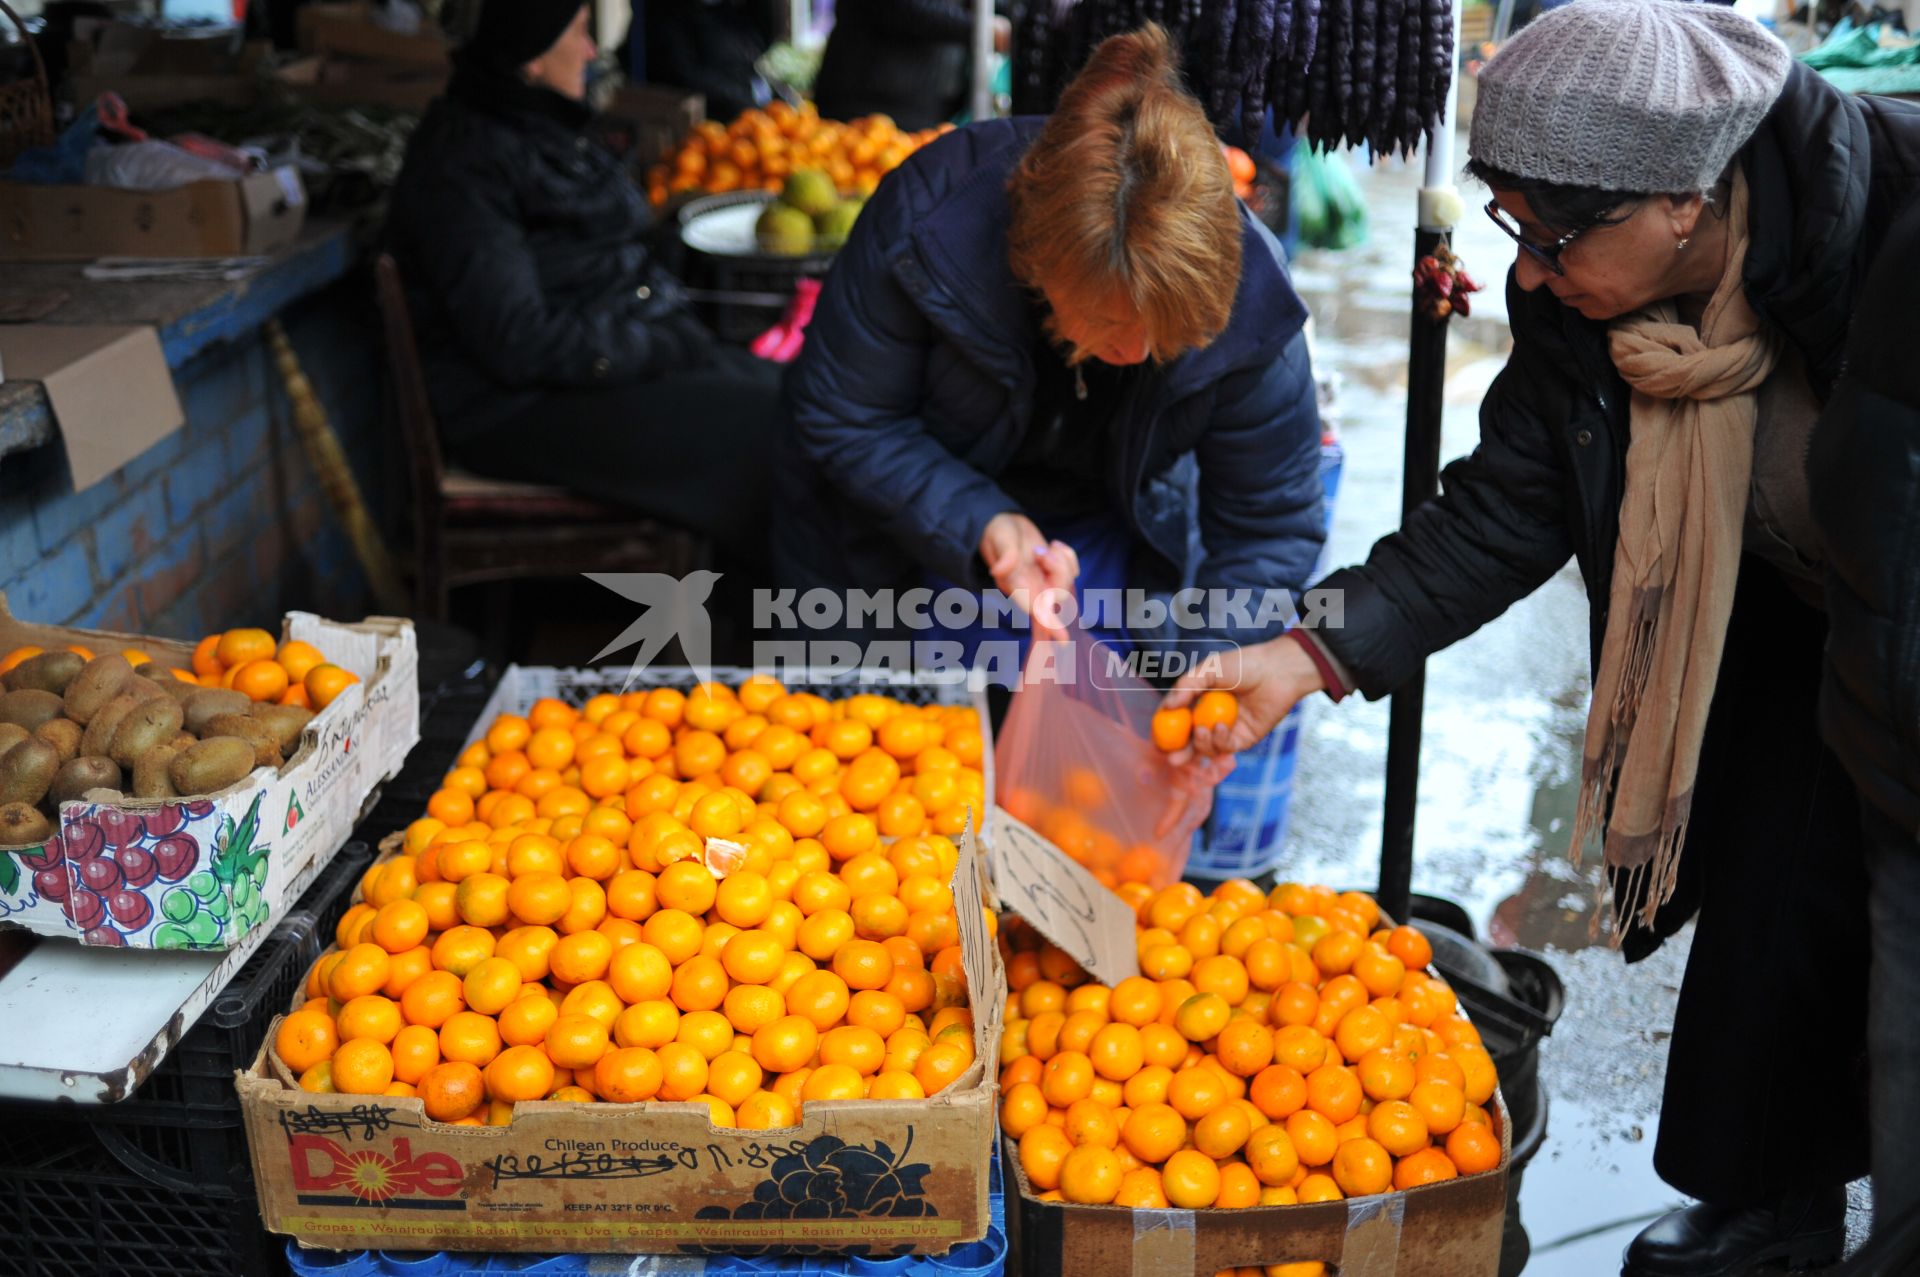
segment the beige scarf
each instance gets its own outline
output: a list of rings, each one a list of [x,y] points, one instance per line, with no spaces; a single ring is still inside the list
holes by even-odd
[[[1680,321],[1673,302],[1663,302],[1615,321],[1610,330],[1611,359],[1632,389],[1631,429],[1607,624],[1585,737],[1582,785],[1572,837],[1576,859],[1590,836],[1604,828],[1604,854],[1613,884],[1614,944],[1621,942],[1631,909],[1647,924],[1673,894],[1694,791],[1699,754],[1735,591],[1753,459],[1758,391],[1779,356],[1779,343],[1746,303],[1741,273],[1748,246],[1746,183],[1736,168],[1727,223],[1729,241],[1725,272],[1696,329]]]

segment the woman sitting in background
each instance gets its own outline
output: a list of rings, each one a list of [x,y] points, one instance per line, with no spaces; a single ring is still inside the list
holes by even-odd
[[[455,76],[414,133],[391,203],[387,234],[410,296],[429,393],[450,458],[481,475],[554,484],[707,534],[738,559],[755,564],[764,557],[767,457],[775,414],[777,372],[743,351],[721,346],[690,311],[681,285],[657,263],[645,240],[654,223],[646,200],[615,157],[590,136],[585,72],[597,53],[580,0],[491,0],[482,9],[473,38],[457,52]]]

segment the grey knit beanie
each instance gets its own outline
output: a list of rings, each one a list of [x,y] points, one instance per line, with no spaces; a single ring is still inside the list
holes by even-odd
[[[1506,43],[1480,73],[1469,150],[1475,161],[1533,180],[1631,193],[1675,193],[1709,189],[1758,127],[1784,87],[1792,58],[1785,46],[1757,23],[1721,5],[1680,0],[1577,0],[1537,18]]]

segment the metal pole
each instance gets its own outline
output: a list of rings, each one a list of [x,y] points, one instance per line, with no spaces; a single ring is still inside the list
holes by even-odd
[[[1393,693],[1391,700],[1380,876],[1377,898],[1382,909],[1399,921],[1408,921],[1410,899],[1424,696],[1424,669]],[[1403,520],[1437,493],[1446,364],[1448,320],[1427,318],[1412,304],[1403,482]],[[1461,212],[1461,200],[1452,183],[1457,105],[1457,65],[1439,122],[1427,146],[1414,253],[1416,262],[1448,240]],[[1452,12],[1457,56],[1460,15],[1457,0]]]
[[[992,78],[994,65],[993,34],[993,21],[995,12],[993,0],[974,0],[972,79],[970,103],[970,118],[976,122],[993,116]]]

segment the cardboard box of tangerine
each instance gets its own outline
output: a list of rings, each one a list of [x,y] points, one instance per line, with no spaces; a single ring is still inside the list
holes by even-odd
[[[316,965],[303,1006],[276,1024],[258,1060],[237,1078],[266,1226],[315,1247],[643,1252],[844,1249],[937,1253],[987,1232],[986,1146],[993,1137],[994,1056],[1003,983],[974,836],[900,831],[884,844],[877,821],[851,805],[792,803],[774,801],[759,770],[743,731],[724,749],[727,729],[765,708],[769,687],[741,685],[732,710],[670,697],[655,703],[673,749],[636,718],[591,722],[553,697],[484,718],[475,738],[548,763],[557,785],[514,776],[511,793],[541,792],[532,816],[483,839],[433,817],[419,823],[363,885],[370,907],[342,922],[343,948]],[[972,714],[968,705],[915,706],[868,695],[852,713],[925,722],[929,730],[875,730],[889,759],[853,750],[838,771],[945,769],[931,742]],[[609,737],[632,741],[625,793],[587,794],[576,781],[604,790]],[[724,760],[711,768],[700,732],[722,740]],[[889,791],[863,773],[845,792]],[[451,817],[468,814],[449,799],[433,806]],[[848,721],[847,697],[826,721]]]
[[[1247,881],[1230,882],[1205,899],[1189,885],[1102,890],[1081,867],[1003,811],[991,857],[1001,897],[1026,918],[1008,918],[1000,936],[1010,980],[1001,1047],[1002,1128],[1011,1183],[1010,1244],[1035,1271],[1104,1274],[1256,1270],[1278,1277],[1473,1277],[1498,1271],[1511,1137],[1492,1062],[1449,987],[1428,969],[1432,950],[1415,929],[1392,926],[1365,895],[1285,884],[1266,894]]]

